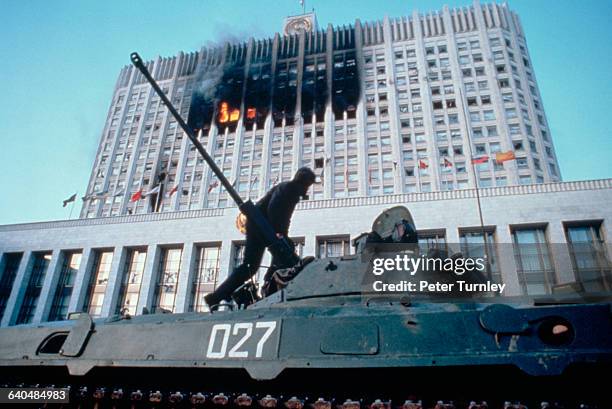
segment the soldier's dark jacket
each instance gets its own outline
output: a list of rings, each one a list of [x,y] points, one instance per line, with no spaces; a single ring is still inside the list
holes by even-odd
[[[256,204],[269,221],[276,232],[281,234],[287,237],[290,224],[290,220],[296,206],[304,192],[304,186],[298,182],[290,181],[286,181],[278,184],[268,191],[265,196],[260,199]]]

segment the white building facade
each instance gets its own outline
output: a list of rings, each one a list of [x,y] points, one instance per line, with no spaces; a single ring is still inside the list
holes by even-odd
[[[392,206],[407,205],[414,217],[423,245],[457,245],[466,253],[473,244],[482,251],[488,242],[494,280],[506,283],[506,295],[550,294],[557,285],[575,282],[592,291],[611,291],[609,255],[612,227],[612,179],[561,183],[559,168],[519,18],[504,5],[474,3],[471,7],[435,12],[339,28],[318,29],[312,13],[288,18],[284,35],[154,60],[146,65],[243,198],[258,199],[274,184],[289,179],[300,166],[311,166],[320,177],[307,199],[298,205],[289,232],[302,255],[334,256],[352,253],[351,238],[369,230],[377,214]],[[244,238],[234,226],[238,210],[140,73],[129,65],[119,75],[79,219],[0,226],[0,317],[2,326],[62,320],[72,311],[86,311],[97,318],[123,313],[206,311],[203,296],[213,290],[241,260]],[[516,159],[497,163],[495,154],[511,152]],[[480,222],[477,200],[479,191],[484,227]]]
[[[139,315],[144,309],[158,313],[161,309],[173,312],[206,311],[202,296],[214,289],[239,261],[244,238],[233,226],[238,211],[235,207],[197,210],[0,226],[0,303],[3,326],[63,319],[69,311],[87,311],[95,317],[105,317],[123,312]],[[493,262],[493,279],[506,283],[506,295],[549,294],[554,286],[577,281],[592,291],[610,291],[612,284],[609,259],[612,228],[612,179],[489,188],[480,189],[483,220]],[[464,245],[484,243],[474,188],[459,191],[419,193],[308,201],[298,204],[289,234],[298,243],[302,255],[337,256],[353,252],[349,239],[371,229],[372,222],[382,210],[398,205],[406,205],[414,217],[421,243],[443,245],[456,243],[466,252]]]
[[[202,143],[243,197],[258,198],[274,183],[289,179],[300,166],[310,166],[321,175],[321,182],[313,187],[311,198],[322,199],[465,189],[473,186],[488,187],[561,181],[557,160],[523,31],[517,15],[505,5],[475,3],[469,7],[408,16],[352,26],[319,30],[312,14],[292,18],[285,26],[286,35],[218,47],[151,61],[147,66],[174,104],[198,134]],[[140,73],[130,65],[121,70],[80,214],[81,218],[229,207],[233,204]],[[500,152],[512,152],[517,159],[498,164],[494,158]],[[139,192],[152,193],[135,202],[130,199]],[[471,159],[483,161],[472,168]],[[291,31],[296,26],[307,30]]]

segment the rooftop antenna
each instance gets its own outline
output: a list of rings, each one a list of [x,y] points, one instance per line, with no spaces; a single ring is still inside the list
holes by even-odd
[[[305,4],[305,0],[299,0],[300,4],[302,8],[302,14],[305,14],[305,10],[306,8]]]

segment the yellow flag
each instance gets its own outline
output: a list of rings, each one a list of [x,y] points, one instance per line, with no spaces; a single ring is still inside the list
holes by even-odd
[[[515,156],[514,151],[509,151],[505,152],[497,152],[495,158],[497,163],[500,164],[506,161],[513,160],[515,159]]]

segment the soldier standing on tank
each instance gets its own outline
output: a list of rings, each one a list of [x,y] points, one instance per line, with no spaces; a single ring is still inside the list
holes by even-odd
[[[302,167],[296,173],[292,180],[278,184],[268,191],[266,195],[255,204],[268,220],[279,238],[288,238],[288,233],[291,217],[300,198],[304,197],[316,178],[314,173],[309,167]],[[253,222],[247,220],[246,229],[246,240],[243,263],[236,267],[226,280],[213,292],[205,296],[205,301],[209,307],[219,304],[223,300],[228,300],[233,292],[256,273],[260,266],[266,245],[264,239]],[[272,253],[272,261],[266,277],[267,280],[272,272],[278,268],[291,266],[280,266],[276,257]]]

